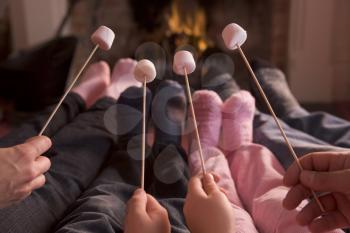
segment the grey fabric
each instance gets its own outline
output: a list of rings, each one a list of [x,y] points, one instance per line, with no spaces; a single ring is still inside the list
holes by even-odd
[[[141,144],[142,122],[140,117],[142,109],[142,88],[130,87],[119,98],[114,111],[109,114],[108,118],[115,119],[118,138],[118,142],[110,152],[111,156],[106,166],[92,184],[75,203],[71,207],[67,216],[60,222],[56,228],[57,232],[123,232],[123,226],[126,204],[132,195],[136,188],[140,186],[141,168],[141,162],[140,158],[141,150],[140,146]],[[156,134],[155,144],[152,149],[147,148],[146,152],[145,175],[145,188],[147,192],[155,197],[168,209],[173,231],[181,233],[188,232],[184,222],[182,211],[184,199],[186,195],[188,178],[189,174],[187,166],[187,156],[180,146],[177,146],[177,137],[169,137],[165,134]],[[151,104],[151,93],[147,90],[146,113],[146,120]],[[156,140],[164,136],[170,140],[165,140],[168,144],[164,144],[164,138]],[[169,144],[174,140],[173,144]]]
[[[256,143],[261,144],[265,146],[272,151],[284,168],[287,169],[294,161],[292,156],[289,151],[277,126],[272,116],[262,113],[257,113],[254,118],[254,136],[253,141]],[[281,120],[280,121],[285,131],[287,136],[291,143],[298,157],[300,157],[308,153],[320,151],[340,151],[345,149],[331,145],[325,141],[316,138],[302,131],[293,128],[289,125],[288,125]],[[321,121],[319,125],[314,125],[314,128],[320,130],[324,127],[325,123]],[[326,133],[331,134],[331,129]],[[329,129],[333,128],[328,125]],[[300,121],[304,121],[301,118]]]
[[[141,163],[133,158],[125,151],[116,151],[112,156],[106,167],[90,187],[74,204],[71,208],[71,212],[57,225],[56,232],[61,233],[65,232],[86,233],[104,232],[105,233],[123,232],[123,225],[127,202],[130,198],[135,190],[139,185]],[[182,211],[185,197],[187,190],[188,173],[182,170],[182,166],[186,165],[186,161],[181,159],[183,165],[176,162],[169,161],[174,167],[173,172],[179,172],[180,179],[173,183],[169,184],[165,184],[154,177],[152,184],[147,187],[147,192],[158,198],[158,200],[168,211],[170,220],[172,227],[172,232],[179,233],[189,233],[185,223]],[[151,154],[146,161],[146,176],[152,176],[153,166],[153,161],[158,157]],[[158,187],[162,187],[163,192],[157,193]],[[182,157],[180,147],[178,157]],[[164,190],[171,194],[168,197]]]
[[[113,138],[105,129],[103,119],[106,109],[114,103],[113,99],[106,98],[99,101],[89,110],[76,116],[73,121],[57,131],[52,138],[53,142],[53,146],[47,154],[51,157],[52,166],[46,176],[47,181],[44,187],[33,192],[32,195],[17,205],[0,210],[0,232],[5,233],[10,232],[23,233],[21,232],[32,233],[51,232],[56,223],[63,217],[67,209],[81,194],[95,178],[107,157],[109,150],[113,143]]]
[[[84,101],[82,100],[80,96],[74,93],[69,93],[66,98],[43,134],[50,137],[52,136],[63,127],[70,122],[80,113],[86,110]],[[4,137],[0,139],[0,147],[8,147],[16,145],[22,143],[30,137],[37,136],[40,131],[44,125],[52,111],[55,106],[49,107],[27,122],[26,122],[19,127],[15,129],[10,133]]]
[[[299,113],[295,112],[289,115],[282,118],[287,124],[294,128],[302,131],[332,145],[345,148],[350,148],[350,122],[327,113],[323,112],[315,112],[309,113],[304,110]]]

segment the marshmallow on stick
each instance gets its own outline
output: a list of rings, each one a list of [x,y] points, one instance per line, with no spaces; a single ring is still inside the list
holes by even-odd
[[[195,130],[198,148],[201,162],[202,170],[203,174],[207,173],[206,172],[203,154],[201,143],[199,135],[197,123],[194,109],[193,104],[188,77],[188,74],[190,74],[194,72],[196,68],[196,65],[193,56],[190,52],[183,50],[176,52],[176,53],[174,57],[173,68],[174,72],[177,74],[185,77],[187,93],[190,105],[193,123]]]
[[[71,90],[77,81],[80,77],[83,71],[99,47],[100,48],[106,51],[110,49],[113,43],[115,36],[114,32],[112,30],[105,26],[101,26],[92,34],[91,38],[92,42],[96,45],[92,51],[75,77],[72,82],[69,86],[51,114],[40,132],[39,135],[40,136],[42,135],[53,118],[59,108],[68,94]]]
[[[304,170],[303,169],[297,156],[287,136],[271,105],[263,89],[260,84],[243,51],[241,47],[247,39],[247,33],[242,27],[235,23],[231,23],[224,28],[222,35],[224,42],[227,48],[231,50],[238,50],[245,64],[248,69],[255,84],[259,92],[262,97],[275,121],[275,122],[279,129],[290,152],[297,164],[300,170]],[[312,194],[320,208],[322,212],[326,212],[323,206],[315,192],[311,190]]]
[[[146,91],[147,83],[152,82],[156,77],[156,70],[154,64],[150,61],[146,59],[143,59],[138,62],[134,70],[134,75],[136,80],[142,83],[143,83],[143,104],[142,135],[142,147],[141,154],[142,152],[141,159],[142,162],[141,167],[141,188],[144,189],[145,171],[145,161],[146,139]]]

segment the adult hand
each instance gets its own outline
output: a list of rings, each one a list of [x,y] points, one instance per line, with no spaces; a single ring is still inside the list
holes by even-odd
[[[322,213],[315,200],[313,200],[305,206],[297,216],[298,222],[302,225],[308,225],[311,231],[319,233],[332,230],[338,228],[345,228],[350,226],[350,152],[321,152],[317,153],[311,153],[299,159],[304,171],[300,171],[296,163],[289,168],[284,178],[284,183],[291,188],[286,197],[283,204],[288,210],[295,209],[303,200],[311,197],[310,190],[311,189],[317,192],[322,192],[326,194],[319,198],[322,204],[325,209],[325,213]]]
[[[167,210],[159,204],[157,200],[150,195],[146,194],[141,188],[135,191],[133,197],[129,201],[127,207],[127,212],[125,220],[124,229],[124,233],[170,233],[171,231],[170,222],[169,222]]]
[[[32,191],[41,187],[45,184],[45,178],[44,173],[47,172],[51,165],[50,160],[46,157],[40,156],[51,147],[51,140],[46,137],[42,136],[32,138],[23,144],[8,148],[0,148],[0,209],[16,203],[24,199],[30,195]]]
[[[191,179],[189,183],[189,187],[184,208],[184,212],[187,224],[192,233],[234,233],[234,219],[233,210],[231,204],[224,193],[220,189],[216,183],[212,174],[205,174],[203,178],[196,176]]]

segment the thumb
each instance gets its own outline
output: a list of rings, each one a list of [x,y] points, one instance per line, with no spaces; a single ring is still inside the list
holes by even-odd
[[[148,215],[151,219],[155,219],[160,216],[166,217],[166,219],[168,219],[168,215],[167,211],[153,196],[149,195],[147,195],[147,205],[146,210]]]
[[[147,199],[147,195],[144,190],[140,189],[137,189],[134,193],[131,199],[128,201],[127,208],[128,213],[133,213],[138,212],[136,213],[144,212],[146,211]]]
[[[305,170],[301,172],[300,179],[301,183],[307,187],[308,187],[316,191],[341,192],[340,193],[350,192],[350,185],[349,181],[350,177],[350,170],[342,170],[330,172],[323,172],[307,171]]]
[[[162,210],[163,208],[159,203],[153,196],[149,195],[147,195],[147,206],[146,208],[148,213],[156,211]]]
[[[212,174],[205,174],[203,178],[203,187],[205,191],[208,195],[212,194],[212,193],[220,191],[220,190],[216,183]]]

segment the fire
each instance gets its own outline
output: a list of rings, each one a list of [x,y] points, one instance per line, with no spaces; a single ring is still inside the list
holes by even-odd
[[[201,52],[205,51],[210,45],[209,41],[206,37],[206,24],[207,26],[206,15],[204,9],[195,3],[191,1],[181,0],[173,0],[171,8],[170,16],[168,20],[168,23],[170,34],[175,34],[180,36],[176,41],[176,46],[180,46],[185,44],[190,43],[197,46],[198,50]]]

